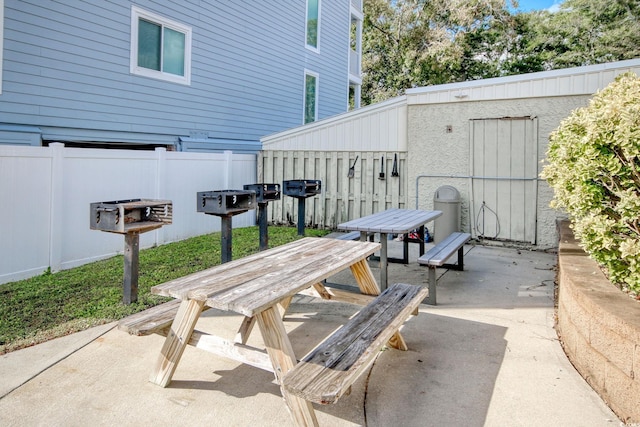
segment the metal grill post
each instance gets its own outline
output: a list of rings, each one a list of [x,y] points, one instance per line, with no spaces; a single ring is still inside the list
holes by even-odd
[[[267,209],[268,203],[258,203],[258,213],[259,235],[259,247],[260,251],[268,249],[268,237],[267,214]]]
[[[125,234],[124,261],[123,296],[123,303],[126,305],[136,302],[138,298],[139,255],[139,232],[129,232]]]
[[[258,183],[256,184],[247,184],[243,186],[244,190],[250,190],[256,192],[256,201],[258,204],[258,215],[257,220],[259,227],[259,249],[260,251],[268,249],[268,214],[267,210],[268,202],[278,200],[280,200],[280,184],[268,183]]]
[[[226,216],[221,216],[221,263],[225,263],[232,260],[232,215]]]
[[[306,198],[297,198],[298,202],[298,215],[297,234],[300,236],[304,236],[305,224],[305,216]]]

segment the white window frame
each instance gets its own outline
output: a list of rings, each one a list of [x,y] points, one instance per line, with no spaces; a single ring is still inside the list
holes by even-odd
[[[191,61],[192,31],[191,27],[163,17],[154,13],[132,6],[131,13],[131,37],[130,60],[130,70],[131,74],[143,76],[186,85],[191,85]],[[138,23],[140,18],[171,29],[179,32],[185,34],[184,71],[184,76],[181,76],[138,66]]]
[[[312,123],[318,120],[318,105],[319,91],[320,81],[319,74],[315,72],[306,69],[304,70],[303,87],[303,108],[302,123],[305,124]],[[311,122],[305,122],[306,116],[306,104],[307,100],[306,96],[307,90],[306,84],[307,76],[313,76],[316,82],[314,102],[314,120]]]
[[[321,18],[321,0],[317,0],[318,4],[318,12],[316,42],[317,46],[312,46],[307,43],[308,35],[308,24],[309,20],[308,13],[308,4],[309,0],[307,0],[305,8],[305,28],[304,37],[305,47],[308,49],[318,53],[320,52],[320,43],[321,23],[322,19]]]

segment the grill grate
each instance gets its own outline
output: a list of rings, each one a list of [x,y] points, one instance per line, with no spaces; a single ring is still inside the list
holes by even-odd
[[[141,199],[130,199],[124,200],[90,203],[90,229],[125,234],[132,232],[142,232],[151,230],[167,224],[171,224],[173,215],[172,202],[167,200]]]

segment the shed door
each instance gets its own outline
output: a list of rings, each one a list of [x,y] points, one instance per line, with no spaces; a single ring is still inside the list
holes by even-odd
[[[537,118],[522,117],[518,118],[483,119],[471,120],[471,193],[471,226],[474,237],[532,243],[536,243],[537,171]]]

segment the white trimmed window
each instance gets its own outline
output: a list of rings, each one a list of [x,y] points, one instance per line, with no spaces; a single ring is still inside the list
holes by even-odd
[[[131,47],[130,72],[133,74],[189,85],[191,74],[191,49],[192,31],[190,27],[136,7],[132,5],[131,22]]]
[[[312,50],[319,51],[320,20],[320,0],[307,0],[305,29],[306,47]]]
[[[305,70],[304,79],[304,114],[303,123],[305,124],[313,122],[317,120],[317,101],[319,74]]]

